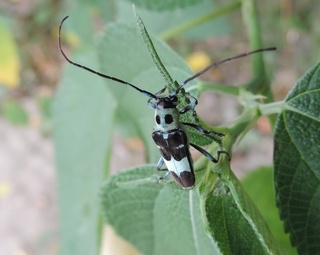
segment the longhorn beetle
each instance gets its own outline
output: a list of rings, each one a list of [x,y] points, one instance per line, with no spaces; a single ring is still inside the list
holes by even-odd
[[[156,124],[152,136],[155,143],[159,149],[162,156],[157,165],[157,170],[160,171],[164,163],[167,168],[167,173],[159,179],[165,178],[170,172],[178,185],[185,189],[193,188],[195,181],[193,162],[189,148],[190,145],[203,154],[206,158],[214,163],[218,162],[221,154],[226,154],[230,158],[227,152],[222,150],[217,152],[217,158],[215,158],[205,150],[197,145],[189,142],[188,137],[183,126],[188,126],[195,129],[202,134],[217,142],[217,138],[211,136],[222,137],[225,135],[218,132],[206,130],[199,125],[192,123],[180,122],[180,115],[194,109],[198,102],[196,98],[187,93],[184,93],[190,102],[187,106],[180,110],[177,108],[178,104],[178,95],[182,88],[189,82],[203,74],[210,69],[218,66],[226,62],[260,52],[276,50],[273,48],[268,48],[260,49],[235,56],[210,65],[201,71],[182,82],[176,90],[166,95],[161,95],[166,91],[166,86],[158,92],[154,94],[138,87],[128,82],[122,80],[96,71],[87,67],[74,62],[67,57],[62,48],[60,35],[62,26],[64,22],[68,17],[67,15],[61,22],[59,28],[58,40],[60,52],[69,63],[99,76],[131,87],[149,98],[148,103],[149,107],[155,109],[155,120]]]

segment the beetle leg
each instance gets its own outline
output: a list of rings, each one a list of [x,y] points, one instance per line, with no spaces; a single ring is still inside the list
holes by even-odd
[[[218,163],[221,154],[226,154],[230,161],[230,157],[229,154],[225,151],[218,151],[217,154],[217,159],[212,156],[212,155],[202,148],[197,145],[196,145],[192,143],[189,144],[205,156],[206,158],[214,163]]]
[[[164,164],[163,156],[162,158],[161,156],[157,164],[157,167],[156,167],[158,171],[169,171],[166,169],[161,169],[161,168]]]
[[[221,139],[218,138],[225,136],[223,133],[221,133],[211,130],[206,130],[202,127],[199,125],[193,123],[181,122],[184,125],[189,126],[195,129],[205,136],[211,139],[221,145]]]
[[[183,114],[191,110],[193,110],[198,103],[198,100],[194,97],[188,93],[186,91],[186,96],[190,99],[191,103],[185,107],[181,110],[180,109],[180,114]]]

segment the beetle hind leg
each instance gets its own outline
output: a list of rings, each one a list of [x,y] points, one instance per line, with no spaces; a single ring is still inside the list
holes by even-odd
[[[223,154],[227,155],[227,156],[230,161],[230,157],[229,154],[225,151],[221,150],[217,152],[217,158],[215,158],[209,153],[205,150],[197,145],[196,145],[192,143],[190,143],[190,145],[200,152],[202,154],[209,160],[214,163],[218,163],[220,158],[220,155]]]
[[[164,175],[158,178],[158,182],[167,178],[170,173],[168,170],[169,169],[163,168],[161,167],[164,165],[164,161],[163,157],[161,157],[158,162],[157,165],[157,167],[156,167],[158,171],[167,171]]]

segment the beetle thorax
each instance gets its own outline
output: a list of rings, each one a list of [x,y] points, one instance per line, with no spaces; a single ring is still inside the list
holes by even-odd
[[[178,128],[180,125],[179,119],[180,115],[179,110],[176,108],[169,108],[165,109],[156,109],[155,114],[155,119],[156,125],[155,129],[161,131],[169,131]]]

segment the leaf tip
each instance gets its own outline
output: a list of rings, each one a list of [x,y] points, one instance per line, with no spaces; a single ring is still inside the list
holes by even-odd
[[[132,8],[136,19],[138,21],[142,20],[141,19],[137,12],[136,8],[134,4],[132,4]]]

